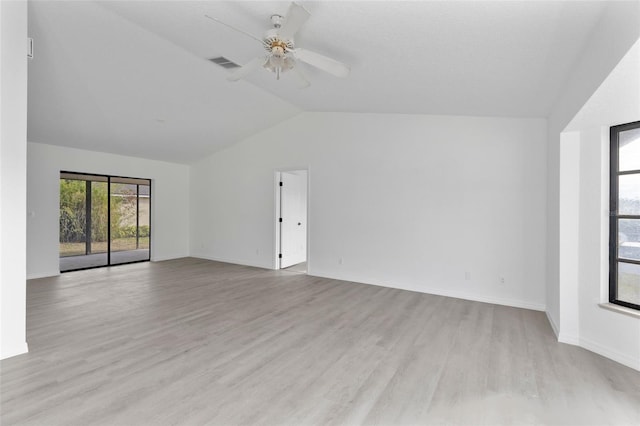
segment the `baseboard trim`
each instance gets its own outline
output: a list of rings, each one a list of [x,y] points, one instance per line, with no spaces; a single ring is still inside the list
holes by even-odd
[[[631,368],[640,371],[640,360],[626,354],[624,354],[606,347],[594,341],[577,336],[559,332],[557,326],[547,311],[547,317],[552,329],[556,335],[559,343],[574,345],[595,353]]]
[[[158,262],[162,261],[171,260],[189,257],[189,256],[190,255],[181,253],[181,254],[166,255],[160,256],[152,256],[151,261],[154,262]]]
[[[223,258],[214,256],[210,256],[201,254],[192,254],[190,257],[202,259],[215,261],[219,262],[245,266],[254,267],[265,269],[273,270],[272,264],[266,265],[262,263],[256,262],[252,262],[243,260]]]
[[[426,289],[419,289],[409,286],[405,286],[394,284],[384,283],[364,282],[357,279],[350,279],[346,277],[334,276],[331,274],[319,273],[313,270],[309,270],[307,275],[344,281],[377,286],[416,292],[425,294],[429,294],[487,303],[532,310],[544,312],[546,309],[546,305],[542,304],[525,301],[503,298],[487,297],[480,296],[463,292],[450,291],[430,288]]]
[[[558,342],[577,346],[581,346],[579,337],[574,335],[570,335],[565,333],[560,332],[558,335]]]
[[[546,316],[554,333],[557,339],[559,339],[559,331],[558,327],[555,322],[550,315],[548,311],[545,311]]]
[[[28,346],[27,342],[23,342],[15,345],[10,345],[7,349],[7,345],[3,344],[2,347],[2,352],[0,355],[0,359],[5,359],[23,354],[28,353]]]
[[[418,289],[407,286],[395,285],[391,285],[387,283],[382,283],[364,282],[358,279],[351,279],[347,277],[336,276],[320,272],[310,269],[307,275],[331,279],[335,279],[343,281],[365,284],[416,292],[426,294],[430,294],[443,296],[499,305],[519,308],[545,312],[546,308],[545,304],[535,303],[525,301],[502,298],[486,297],[479,296],[463,292],[457,292],[447,291],[440,289]],[[272,264],[267,264],[242,260],[217,257],[193,253],[191,257],[221,262],[241,265],[273,270]]]
[[[635,358],[626,354],[621,353],[606,347],[600,344],[585,338],[579,338],[579,345],[585,349],[624,365],[640,372],[640,359]]]
[[[48,272],[50,273],[42,272],[44,273],[27,274],[27,275],[26,279],[29,280],[36,279],[53,277],[61,275],[60,274],[59,270],[55,272]]]

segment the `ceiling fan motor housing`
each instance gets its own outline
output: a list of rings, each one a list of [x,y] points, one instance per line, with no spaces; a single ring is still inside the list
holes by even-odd
[[[264,39],[265,47],[268,53],[273,53],[273,49],[277,47],[281,48],[284,52],[294,49],[294,43],[293,39],[282,39],[278,34],[277,29],[271,29],[265,33]]]

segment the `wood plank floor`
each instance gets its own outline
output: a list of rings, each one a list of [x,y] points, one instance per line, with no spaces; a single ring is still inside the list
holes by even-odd
[[[189,258],[68,273],[58,277],[29,281],[27,289],[27,333],[30,353],[1,361],[1,425],[28,424],[48,425],[241,424],[545,424],[640,425],[640,373],[582,349],[556,342],[544,313],[399,290]]]

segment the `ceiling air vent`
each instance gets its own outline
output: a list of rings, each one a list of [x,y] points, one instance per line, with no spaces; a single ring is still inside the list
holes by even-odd
[[[224,68],[229,69],[239,68],[241,66],[237,64],[224,57],[216,57],[209,59],[209,60],[220,66]]]

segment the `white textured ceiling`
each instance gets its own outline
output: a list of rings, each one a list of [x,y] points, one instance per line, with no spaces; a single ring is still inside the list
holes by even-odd
[[[226,71],[145,30],[92,2],[43,2],[29,3],[29,31],[34,40],[34,59],[29,63],[28,112],[28,137],[30,141],[174,162],[188,163],[299,113],[297,107],[250,84],[233,85],[226,81]]]
[[[329,111],[546,117],[578,57],[587,46],[588,37],[605,6],[605,2],[558,1],[384,2],[341,1],[302,2],[312,15],[296,38],[296,45],[333,57],[352,66],[352,74],[344,81],[304,65],[313,83],[308,89],[298,89],[286,73],[280,81],[261,69],[246,82],[230,83],[224,78],[229,72],[205,60],[220,55],[242,64],[263,52],[258,42],[203,17],[207,13],[258,35],[270,27],[269,15],[286,12],[289,2],[146,1],[62,2],[30,2],[30,32],[36,43],[36,57],[29,65],[29,140],[187,163],[303,111]]]

